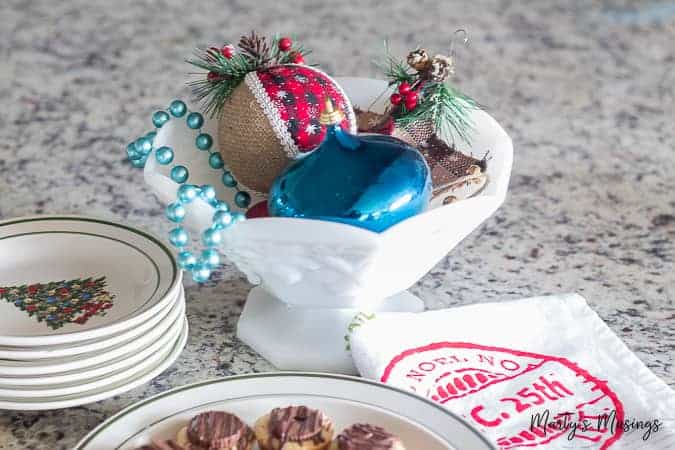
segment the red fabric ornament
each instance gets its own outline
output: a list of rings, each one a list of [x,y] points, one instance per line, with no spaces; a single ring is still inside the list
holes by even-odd
[[[351,133],[356,133],[356,122],[353,110],[348,98],[334,80],[318,69],[304,65],[279,65],[248,73],[242,83],[236,87],[229,99],[223,106],[219,123],[219,152],[235,178],[245,187],[258,193],[267,193],[272,182],[288,163],[303,153],[310,152],[320,145],[325,135],[326,127],[318,122],[324,98],[329,97],[337,107],[345,113],[345,118],[341,123],[342,128]]]
[[[279,41],[278,43],[278,47],[281,51],[285,52],[291,49],[292,45],[292,41],[290,38],[286,37],[282,37]]]

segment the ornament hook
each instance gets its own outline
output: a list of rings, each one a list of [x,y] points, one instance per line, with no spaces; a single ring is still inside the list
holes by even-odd
[[[330,97],[326,96],[324,100],[324,107],[321,113],[319,122],[323,125],[331,125],[339,123],[344,119],[344,115],[340,109],[336,109]]]
[[[457,35],[461,34],[462,35],[461,42],[463,45],[468,45],[469,41],[469,37],[468,32],[464,29],[457,29],[453,34],[450,44],[449,56],[452,57],[455,55],[455,51],[456,39]]]

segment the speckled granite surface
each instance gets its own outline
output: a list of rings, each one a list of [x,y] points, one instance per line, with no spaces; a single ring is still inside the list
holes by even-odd
[[[124,164],[124,147],[129,139],[148,129],[150,112],[184,91],[182,83],[189,68],[182,61],[194,45],[218,42],[251,29],[294,32],[315,50],[315,58],[333,75],[376,75],[370,61],[380,53],[380,41],[388,36],[395,51],[402,52],[420,42],[432,48],[447,48],[451,31],[462,26],[470,31],[473,44],[459,55],[458,83],[485,104],[513,137],[516,153],[510,196],[503,208],[412,289],[432,308],[569,291],[579,291],[638,356],[671,386],[675,386],[675,272],[673,268],[675,232],[675,126],[675,3],[666,1],[546,2],[487,1],[415,2],[378,1],[362,7],[313,2],[181,2],[173,0],[140,2],[62,2],[6,0],[0,4],[0,95],[4,117],[0,122],[0,218],[46,213],[80,213],[117,219],[161,234],[167,225],[159,219],[162,209],[142,183],[142,174]],[[65,411],[23,414],[0,411],[0,449],[67,449],[100,421],[137,399],[195,380],[272,368],[232,335],[249,286],[239,272],[228,266],[214,284],[187,287],[190,340],[177,364],[152,383],[107,401]]]

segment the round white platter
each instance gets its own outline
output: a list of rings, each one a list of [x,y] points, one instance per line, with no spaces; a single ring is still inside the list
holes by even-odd
[[[141,363],[159,352],[167,346],[171,346],[177,337],[175,328],[171,326],[163,335],[140,350],[133,350],[111,360],[89,367],[51,374],[28,376],[0,376],[0,389],[13,389],[40,386],[50,386],[75,382],[84,383],[94,379],[121,371]],[[179,315],[176,320],[182,320]]]
[[[13,399],[6,399],[0,398],[0,409],[17,410],[46,410],[67,408],[100,401],[128,391],[148,382],[158,376],[173,364],[179,356],[187,342],[188,332],[188,325],[187,318],[184,318],[180,336],[173,346],[168,356],[157,365],[131,377],[96,389],[76,394],[35,399],[31,398]]]
[[[143,323],[176,298],[183,277],[171,250],[158,239],[145,232],[125,225],[97,219],[72,216],[42,216],[0,222],[0,346],[30,347],[64,344],[100,338],[122,332]],[[53,282],[91,279],[96,280],[103,277],[104,289],[112,296],[112,306],[102,314],[91,315],[84,323],[65,322],[61,327],[54,329],[44,321],[40,322],[8,298],[14,298],[9,291],[19,292],[20,300],[30,299],[34,304],[37,298],[44,300],[49,296],[56,306],[62,300],[60,291],[49,295],[46,286]],[[26,286],[36,287],[34,293],[26,292]]]
[[[34,376],[46,374],[51,374],[88,368],[114,359],[124,355],[135,353],[156,341],[172,326],[180,316],[184,315],[185,305],[184,296],[181,296],[168,313],[155,327],[144,334],[130,341],[122,343],[103,352],[99,351],[66,357],[32,361],[18,361],[0,360],[0,376]]]
[[[446,409],[411,393],[365,379],[327,374],[290,372],[245,375],[200,382],[161,393],[132,405],[101,424],[78,443],[74,450],[107,450],[114,449],[129,450],[148,443],[152,439],[171,439],[182,426],[194,415],[207,410],[225,410],[236,414],[249,424],[275,407],[301,404],[320,409],[332,419],[337,431],[353,423],[365,422],[381,426],[400,437],[408,449],[441,450],[494,450],[493,446],[477,431]]]

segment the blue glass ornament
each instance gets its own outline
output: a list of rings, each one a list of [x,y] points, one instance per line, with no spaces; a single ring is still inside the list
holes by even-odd
[[[185,103],[183,101],[179,100],[176,100],[172,101],[169,107],[170,112],[173,116],[178,118],[183,116],[187,111],[187,107]]]
[[[196,147],[200,150],[204,151],[208,150],[212,147],[213,141],[212,137],[208,134],[204,133],[201,133],[196,137],[195,142]]]
[[[172,167],[170,174],[171,178],[174,182],[181,184],[188,180],[189,174],[188,170],[185,166],[179,165]]]
[[[133,161],[136,160],[140,159],[144,156],[136,149],[135,143],[132,143],[127,146],[126,152],[127,151],[128,158]]]
[[[343,131],[339,124],[343,115],[339,111],[335,111],[331,102],[327,100],[320,122],[328,126],[325,139],[317,149],[307,156],[295,161],[280,174],[272,185],[268,202],[269,210],[272,216],[299,217],[340,222],[380,232],[401,221],[425,210],[429,203],[432,190],[429,169],[422,154],[401,140],[386,135],[368,135],[356,136]]]
[[[147,138],[151,140],[151,142],[154,142],[154,138],[156,137],[156,131],[150,131],[144,136]]]
[[[162,146],[156,150],[155,155],[157,160],[159,164],[165,165],[169,164],[173,161],[174,157],[174,153],[172,149],[166,146]]]
[[[152,121],[155,127],[160,128],[168,121],[170,120],[170,118],[169,114],[165,111],[156,111],[153,115],[152,117]]]
[[[132,160],[131,161],[132,166],[136,168],[142,168],[144,167],[146,162],[146,158],[144,156],[143,158]]]
[[[196,112],[191,112],[193,113],[189,113],[186,119],[187,126],[192,129],[200,129],[204,122],[204,118],[201,114]]]

